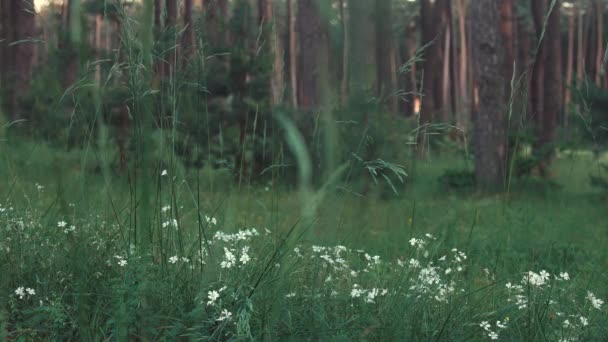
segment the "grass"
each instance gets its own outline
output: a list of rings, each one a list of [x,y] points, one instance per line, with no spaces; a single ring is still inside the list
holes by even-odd
[[[459,340],[484,340],[496,336],[503,340],[594,340],[606,335],[606,306],[594,309],[586,291],[606,299],[607,237],[606,202],[588,186],[588,173],[594,161],[586,156],[563,156],[555,162],[557,188],[532,179],[517,181],[509,195],[487,196],[475,193],[451,192],[441,188],[436,180],[446,170],[462,163],[447,156],[418,163],[415,180],[407,179],[399,195],[387,196],[376,186],[364,197],[337,189],[327,192],[312,221],[302,220],[299,196],[280,185],[244,186],[239,192],[231,176],[218,172],[202,177],[194,170],[173,168],[163,177],[158,169],[150,200],[151,245],[140,244],[141,239],[134,236],[136,227],[143,232],[137,211],[141,198],[134,197],[130,180],[119,172],[105,176],[83,157],[84,151],[61,152],[45,146],[22,143],[3,147],[0,173],[2,198],[0,257],[0,333],[3,340],[190,340],[202,339]],[[248,227],[257,227],[230,238],[225,236]],[[452,247],[468,256],[458,261]],[[19,288],[35,290],[35,295],[20,294]],[[205,216],[217,218],[217,226],[207,221]],[[543,269],[551,275],[547,280],[540,275]],[[560,280],[565,271],[572,280]],[[214,180],[214,192],[210,190],[209,178]],[[521,288],[506,289],[507,282]],[[196,177],[203,179],[197,192]],[[518,308],[523,299],[528,305]]]

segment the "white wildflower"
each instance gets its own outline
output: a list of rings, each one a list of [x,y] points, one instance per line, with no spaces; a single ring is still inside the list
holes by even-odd
[[[167,170],[165,169],[166,170],[162,170],[161,175],[162,176],[167,176],[168,174]]]
[[[207,302],[207,306],[213,305],[220,296],[218,292],[214,290],[212,291],[208,291],[208,297],[207,295],[208,300]]]
[[[220,263],[221,268],[230,268],[236,265],[236,258],[234,254],[228,248],[224,247],[224,260]]]
[[[169,263],[174,264],[178,262],[179,258],[176,254],[175,256],[170,257],[169,259]]]
[[[59,221],[57,224],[57,225],[59,228],[63,228],[67,226],[67,223],[66,222],[62,220],[63,221]]]
[[[592,292],[588,291],[587,294],[586,298],[591,302],[592,306],[598,310],[601,310],[601,307],[604,303],[604,301],[596,297],[595,296]]]
[[[19,287],[15,290],[15,294],[20,297],[19,298],[19,299],[23,299],[25,295],[25,291],[24,287]]]
[[[354,284],[353,288],[351,291],[351,297],[354,298],[358,298],[366,292],[365,290],[358,288],[360,287],[356,284]]]
[[[223,321],[228,320],[232,317],[232,313],[225,309],[221,312],[219,319],[218,317],[217,321]]]

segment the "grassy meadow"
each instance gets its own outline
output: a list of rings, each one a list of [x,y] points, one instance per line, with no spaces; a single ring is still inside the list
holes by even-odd
[[[301,192],[277,181],[260,184],[236,182],[229,172],[158,166],[138,175],[95,167],[102,157],[86,150],[61,151],[41,143],[20,143],[1,146],[0,188],[0,339],[22,341],[55,340],[184,340],[417,340],[421,341],[532,340],[571,341],[602,340],[608,333],[605,304],[608,231],[605,200],[589,183],[588,174],[597,164],[589,155],[561,155],[555,162],[555,176],[550,183],[531,177],[514,181],[506,195],[484,195],[471,190],[449,190],[437,181],[446,170],[464,166],[464,161],[441,154],[405,167],[409,175],[394,193],[371,181],[367,193],[350,191],[351,184],[331,184],[303,198]],[[313,201],[316,208],[306,213],[304,201]]]

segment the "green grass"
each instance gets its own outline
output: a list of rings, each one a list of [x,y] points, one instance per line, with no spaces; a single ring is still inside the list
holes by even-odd
[[[597,311],[585,297],[588,291],[606,299],[607,238],[606,201],[589,186],[588,175],[595,162],[587,156],[562,157],[555,162],[557,187],[531,178],[516,182],[508,195],[489,196],[472,192],[451,192],[441,188],[437,180],[445,170],[461,167],[462,162],[446,156],[418,162],[414,180],[408,179],[398,194],[387,196],[380,184],[361,197],[338,188],[328,190],[312,220],[302,219],[300,197],[278,182],[273,186],[244,186],[238,192],[233,177],[226,172],[169,168],[167,177],[155,170],[149,198],[138,197],[135,181],[117,172],[104,173],[95,167],[97,161],[83,151],[60,152],[40,144],[19,144],[2,147],[0,221],[0,337],[4,340],[224,340],[228,339],[387,340],[487,340],[490,334],[479,325],[486,320],[502,340],[600,340],[607,334],[606,306]],[[527,271],[551,273],[545,285],[537,287],[526,282],[521,289],[508,291],[506,283],[520,284]],[[231,233],[254,226],[259,234],[237,242],[223,242],[212,238],[217,231]],[[151,208],[148,219],[151,227],[142,227],[140,207],[147,201]],[[225,247],[235,256],[235,267],[220,267],[227,260]],[[35,289],[35,295],[20,296],[14,291],[21,287]],[[410,245],[411,238],[421,238],[426,243],[421,249]],[[517,293],[529,302],[524,309],[515,305]],[[456,261],[452,247],[467,254],[466,260]],[[209,291],[218,291],[219,298],[209,305]],[[555,280],[561,272],[568,272],[572,280]],[[217,218],[218,225],[208,224],[205,215]],[[251,260],[241,263],[244,246]],[[417,259],[421,268],[409,266],[409,259]],[[232,316],[222,321],[222,310],[228,310]],[[145,245],[140,234],[153,234]],[[508,326],[503,329],[496,326],[496,320]],[[590,321],[584,327],[580,316]],[[75,231],[63,231],[74,224]],[[429,280],[438,271],[437,281]],[[171,224],[176,218],[179,230]]]

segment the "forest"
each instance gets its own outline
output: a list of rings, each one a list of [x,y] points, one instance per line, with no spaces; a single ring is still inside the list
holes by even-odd
[[[604,0],[0,0],[0,341],[149,341],[232,340],[599,341],[608,336],[607,281],[608,203],[608,27]]]

